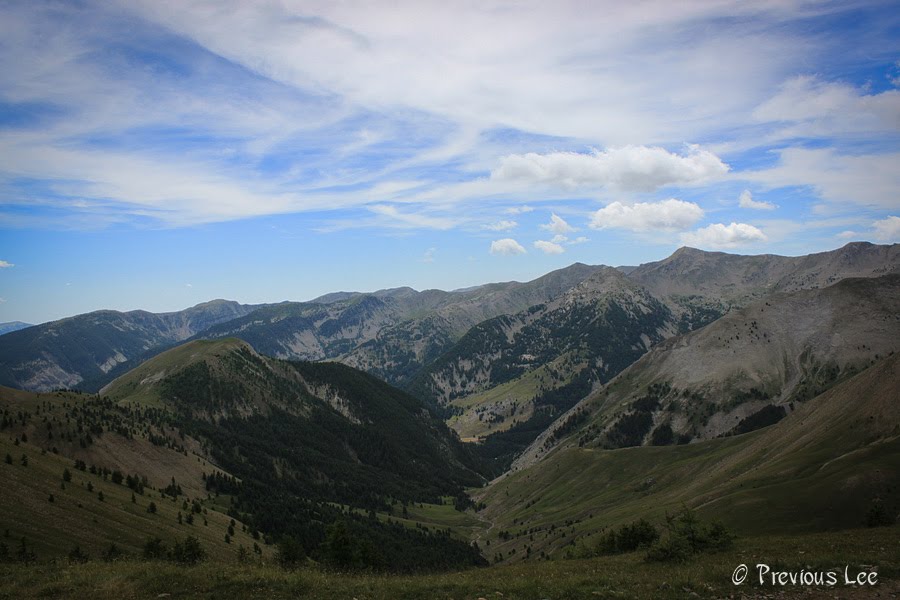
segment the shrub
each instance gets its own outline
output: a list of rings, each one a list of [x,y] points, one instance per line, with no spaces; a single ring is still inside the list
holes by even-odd
[[[125,556],[124,552],[120,549],[113,543],[105,550],[102,556],[103,560],[107,562],[113,562],[121,559]]]
[[[176,542],[170,554],[170,558],[175,562],[186,565],[193,565],[198,563],[204,559],[206,555],[198,539],[194,536],[188,536],[181,542]]]
[[[143,558],[150,560],[160,559],[166,557],[165,543],[158,537],[156,538],[151,538],[146,541],[143,550]]]
[[[87,562],[90,558],[79,548],[81,547],[76,545],[69,554],[68,557],[69,562],[74,563],[83,563]]]
[[[595,548],[594,554],[599,555],[616,554],[630,552],[650,546],[659,539],[659,532],[651,523],[643,518],[630,524],[623,526],[617,530],[611,529],[603,535]]]
[[[700,520],[692,510],[684,507],[681,511],[672,515],[667,515],[666,520],[667,536],[650,547],[646,558],[650,561],[671,562],[680,562],[688,559],[695,554],[724,550],[732,545],[735,536],[720,522],[706,523]]]
[[[869,527],[889,526],[894,523],[895,519],[887,509],[884,503],[880,498],[874,499],[866,517],[866,526]]]
[[[286,536],[279,542],[276,556],[278,563],[284,568],[292,568],[301,562],[305,557],[305,549],[294,537]]]

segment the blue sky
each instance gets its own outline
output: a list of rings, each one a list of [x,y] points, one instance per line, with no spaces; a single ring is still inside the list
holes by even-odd
[[[175,310],[219,296],[250,303],[309,299],[327,292],[401,286],[450,289],[494,281],[530,279],[575,262],[617,265],[660,260],[682,245],[741,253],[801,254],[832,249],[854,240],[900,242],[900,15],[895,2],[471,2],[260,2],[131,0],[120,2],[0,2],[0,321],[40,322],[101,308]]]

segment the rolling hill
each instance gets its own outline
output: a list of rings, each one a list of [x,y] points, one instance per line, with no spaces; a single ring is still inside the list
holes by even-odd
[[[482,485],[476,460],[437,416],[416,399],[367,374],[338,363],[302,363],[269,358],[256,353],[247,342],[233,339],[190,342],[158,355],[105,387],[101,393],[124,410],[131,410],[192,441],[194,451],[235,479],[206,480],[206,487],[232,497],[231,506],[252,527],[282,539],[293,538],[308,554],[327,561],[329,526],[340,522],[352,532],[354,565],[407,570],[479,563],[478,551],[444,533],[432,533],[376,518],[375,513],[390,514],[413,503],[441,504],[445,497],[464,498],[464,486]]]

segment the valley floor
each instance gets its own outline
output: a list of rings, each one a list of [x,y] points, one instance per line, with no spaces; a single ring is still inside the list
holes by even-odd
[[[226,565],[211,561],[195,567],[178,567],[169,563],[137,562],[67,564],[62,562],[32,566],[0,565],[0,598],[90,598],[94,599],[147,598],[223,598],[422,599],[488,600],[582,598],[891,598],[900,597],[900,526],[864,529],[806,535],[739,538],[731,551],[698,557],[685,564],[645,563],[642,552],[593,559],[526,562],[444,574],[403,576],[328,573],[313,569],[287,571],[264,565]],[[768,564],[773,571],[834,571],[839,584],[830,588],[747,584],[735,586],[730,579],[738,564],[747,564],[754,580],[758,563]],[[843,583],[845,566],[851,575],[877,569],[879,582],[874,586],[848,586]]]

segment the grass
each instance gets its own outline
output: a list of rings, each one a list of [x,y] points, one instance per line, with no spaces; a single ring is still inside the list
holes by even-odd
[[[731,583],[731,576],[738,564],[748,564],[753,574],[757,563],[769,564],[773,570],[797,571],[815,569],[843,571],[849,565],[851,573],[871,567],[877,567],[879,584],[870,590],[839,585],[831,590],[842,598],[869,597],[869,591],[887,597],[900,591],[900,536],[896,527],[867,530],[854,530],[802,536],[776,536],[740,539],[732,551],[700,556],[685,564],[646,563],[642,552],[583,560],[534,561],[442,574],[410,575],[349,574],[326,572],[310,566],[289,572],[264,564],[235,565],[226,567],[211,561],[195,567],[181,567],[166,563],[133,562],[72,564],[57,563],[34,566],[0,565],[0,598],[92,598],[97,600],[127,598],[243,598],[390,599],[519,600],[597,598],[718,598],[748,594],[760,597],[773,593],[781,597],[807,597],[824,594],[826,589],[811,590],[801,586],[773,587],[747,584],[737,587]]]
[[[532,416],[534,409],[533,399],[540,394],[542,384],[549,385],[547,389],[554,389],[567,384],[569,380],[555,381],[552,374],[564,362],[570,359],[570,353],[566,353],[547,364],[527,372],[513,380],[481,392],[453,400],[450,405],[463,409],[463,415],[454,415],[447,423],[466,441],[474,441],[491,434],[507,430],[517,423],[526,421]],[[478,420],[476,409],[488,409],[487,414],[494,412],[504,417],[502,421],[495,423]],[[518,412],[512,417],[509,413],[513,406],[518,407]]]
[[[75,433],[77,418],[70,418],[72,408],[88,401],[92,397],[69,393],[34,394],[5,389],[0,392],[0,409],[8,409],[13,416],[26,411],[31,415],[26,426],[18,424],[0,434],[0,541],[15,553],[24,537],[28,548],[36,553],[39,560],[67,555],[76,545],[94,559],[114,544],[122,551],[132,556],[140,554],[147,539],[158,536],[169,546],[189,535],[197,537],[211,558],[221,561],[235,561],[240,545],[250,550],[256,541],[236,523],[230,544],[224,541],[231,520],[225,513],[228,507],[218,504],[216,498],[208,499],[201,476],[202,471],[212,472],[215,468],[199,457],[154,445],[140,437],[130,440],[108,431],[94,437],[94,442],[85,448],[66,439],[65,432]],[[125,474],[142,474],[150,478],[143,494],[136,493],[132,502],[132,489],[94,472],[74,468],[76,457],[87,464],[119,469]],[[185,492],[175,500],[157,491],[169,484],[173,476]],[[193,514],[194,524],[187,524],[192,499],[199,500],[205,513]],[[45,419],[55,422],[55,438],[48,440]],[[257,544],[265,555],[272,553],[260,540]],[[155,515],[147,512],[151,501],[157,506]],[[72,480],[65,482],[62,475],[67,469]],[[22,464],[22,455],[27,456],[27,467]],[[12,465],[5,462],[7,454],[12,458]],[[178,523],[178,512],[182,514],[182,523]],[[60,454],[51,451],[58,445]]]
[[[895,511],[900,502],[900,407],[896,404],[898,359],[876,366],[803,405],[778,424],[747,434],[679,446],[626,448],[617,450],[584,449],[570,443],[553,451],[537,465],[514,472],[474,494],[488,506],[479,516],[495,525],[486,537],[493,546],[485,555],[521,553],[530,545],[532,552],[556,554],[567,549],[576,539],[587,543],[606,528],[645,518],[659,524],[683,504],[693,507],[704,519],[719,519],[739,533],[809,532],[862,526],[874,499],[880,498]]]

